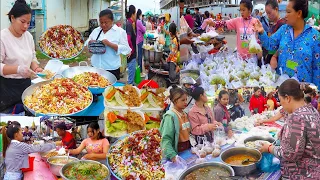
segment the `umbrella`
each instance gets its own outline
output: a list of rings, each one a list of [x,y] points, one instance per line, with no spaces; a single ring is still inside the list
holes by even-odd
[[[148,11],[143,14],[146,16],[153,16],[153,13],[150,11]]]
[[[140,89],[142,89],[142,88],[147,86],[147,87],[151,88],[155,88],[153,89],[158,88],[159,88],[159,87],[158,83],[152,80],[144,80],[141,82],[140,83],[137,87]]]

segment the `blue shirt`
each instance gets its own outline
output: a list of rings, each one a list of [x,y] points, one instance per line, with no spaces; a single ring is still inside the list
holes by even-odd
[[[278,63],[278,67],[282,68],[284,73],[288,74],[291,77],[295,75],[295,70],[297,71],[297,77],[300,81],[312,83],[319,87],[320,83],[320,33],[309,25],[305,25],[303,32],[296,38],[294,40],[293,32],[293,28],[288,25],[283,25],[278,31],[269,37],[265,31],[261,36],[259,33],[259,38],[263,46],[268,50],[278,50],[279,54]],[[290,62],[294,62],[297,63],[296,69],[291,69]]]
[[[118,46],[118,51],[116,51],[110,47],[106,45],[106,52],[103,54],[93,54],[91,58],[91,62],[92,66],[106,70],[114,70],[118,69],[121,65],[121,59],[120,54],[126,55],[130,53],[131,52],[131,48],[130,48],[128,43],[126,31],[119,27],[115,25],[113,25],[113,26],[110,30],[105,33],[102,31],[98,39],[98,40],[103,41],[101,40],[106,39],[112,43],[117,44]],[[88,39],[88,41],[92,40],[96,40],[101,30],[101,27],[97,27],[97,28],[93,30]]]

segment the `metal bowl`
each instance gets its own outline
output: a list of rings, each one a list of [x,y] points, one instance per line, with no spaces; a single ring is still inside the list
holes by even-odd
[[[111,73],[102,69],[94,68],[96,67],[86,66],[77,66],[75,67],[71,67],[63,71],[61,75],[64,77],[68,78],[72,78],[77,75],[87,72],[97,73],[108,80],[110,83],[110,85],[114,85],[117,81],[117,78]],[[108,87],[109,86],[104,87],[90,86],[88,88],[92,93],[93,94],[99,94],[103,93],[106,87]]]
[[[244,144],[248,143],[247,142],[259,140],[267,141],[271,143],[274,143],[275,141],[275,139],[270,137],[265,137],[267,138],[260,136],[251,136],[253,137],[249,137],[244,140]]]
[[[261,161],[262,156],[260,152],[261,151],[259,151],[255,149],[244,147],[236,147],[228,149],[227,150],[221,153],[220,157],[223,162],[231,166],[233,169],[235,173],[235,175],[240,176],[244,176],[249,174],[253,172],[257,169],[257,164],[260,160]],[[248,154],[253,156],[257,159],[258,159],[256,163],[254,163],[247,165],[232,165],[225,162],[225,160],[229,157],[238,154]]]
[[[187,175],[196,170],[200,168],[206,167],[210,166],[221,167],[227,170],[230,174],[230,176],[234,176],[235,174],[234,170],[231,168],[232,167],[223,163],[217,162],[206,162],[204,163],[198,164],[191,167],[186,170],[180,175],[178,179],[180,180],[184,180]]]
[[[84,49],[85,45],[84,36],[83,38],[82,32],[81,34],[78,30],[79,35],[80,33],[81,38],[83,41],[83,46],[81,50],[82,51],[80,51],[74,56],[67,58],[59,59],[60,58],[55,58],[50,56],[45,52],[44,51],[41,47],[39,43],[37,44],[41,52],[47,57],[51,59],[54,58],[54,59],[58,59],[64,61],[66,60],[70,60],[80,55]],[[45,35],[46,32],[47,34],[47,31],[56,26],[52,26],[54,27],[51,27],[42,33],[40,37],[39,36],[39,41],[41,37]],[[76,31],[77,31],[74,27],[73,29]],[[59,26],[58,24],[57,26]]]
[[[73,165],[81,162],[85,162],[97,164],[101,164],[108,172],[108,176],[103,179],[104,180],[110,180],[110,172],[108,168],[103,164],[100,163],[96,161],[88,160],[81,160],[77,161],[74,161],[67,164],[63,166],[60,170],[60,176],[65,180],[69,180],[68,178],[64,176],[64,173],[67,168]]]
[[[48,165],[49,163],[49,168],[52,173],[57,176],[60,176],[60,169],[62,169],[62,167],[66,164],[57,164],[51,163],[52,160],[59,159],[67,159],[68,157],[68,156],[53,156],[55,157],[51,157],[47,159]],[[80,161],[77,158],[69,156],[69,158],[70,159],[76,161]]]
[[[93,99],[93,95],[91,93],[91,101],[86,108],[85,108],[80,111],[74,113],[68,114],[57,114],[51,113],[45,114],[41,113],[37,113],[32,109],[31,109],[24,104],[24,101],[27,96],[31,96],[36,88],[37,88],[46,84],[50,84],[49,83],[54,80],[48,80],[50,81],[45,81],[34,84],[30,86],[26,89],[24,91],[21,97],[23,103],[25,108],[29,111],[34,115],[37,116],[43,116],[47,115],[52,116],[80,116],[84,114],[89,106],[92,104]]]

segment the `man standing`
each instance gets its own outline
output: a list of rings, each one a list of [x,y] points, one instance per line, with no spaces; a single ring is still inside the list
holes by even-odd
[[[56,126],[56,131],[59,136],[60,136],[62,140],[61,141],[61,145],[66,147],[66,149],[74,149],[78,148],[76,146],[76,142],[71,133],[67,131],[66,132],[67,128],[65,124],[66,123],[62,123]]]
[[[201,17],[201,15],[199,11],[199,8],[195,8],[195,17],[194,15],[195,21],[194,25],[197,29],[198,28],[200,27],[202,23],[200,22],[202,22]]]
[[[314,26],[316,21],[314,14],[313,13],[312,17],[307,20],[307,24],[311,25],[309,26]]]

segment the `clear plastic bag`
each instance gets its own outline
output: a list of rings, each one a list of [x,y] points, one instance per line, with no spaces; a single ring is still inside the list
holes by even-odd
[[[165,172],[165,180],[176,180],[184,170],[186,170],[188,166],[187,165],[186,161],[179,156],[177,154],[176,158],[176,162],[174,163],[169,161],[164,164]]]
[[[249,53],[253,54],[257,54],[261,52],[262,52],[262,48],[261,47],[258,43],[256,39],[255,33],[254,35],[250,36],[252,37],[249,43]]]

